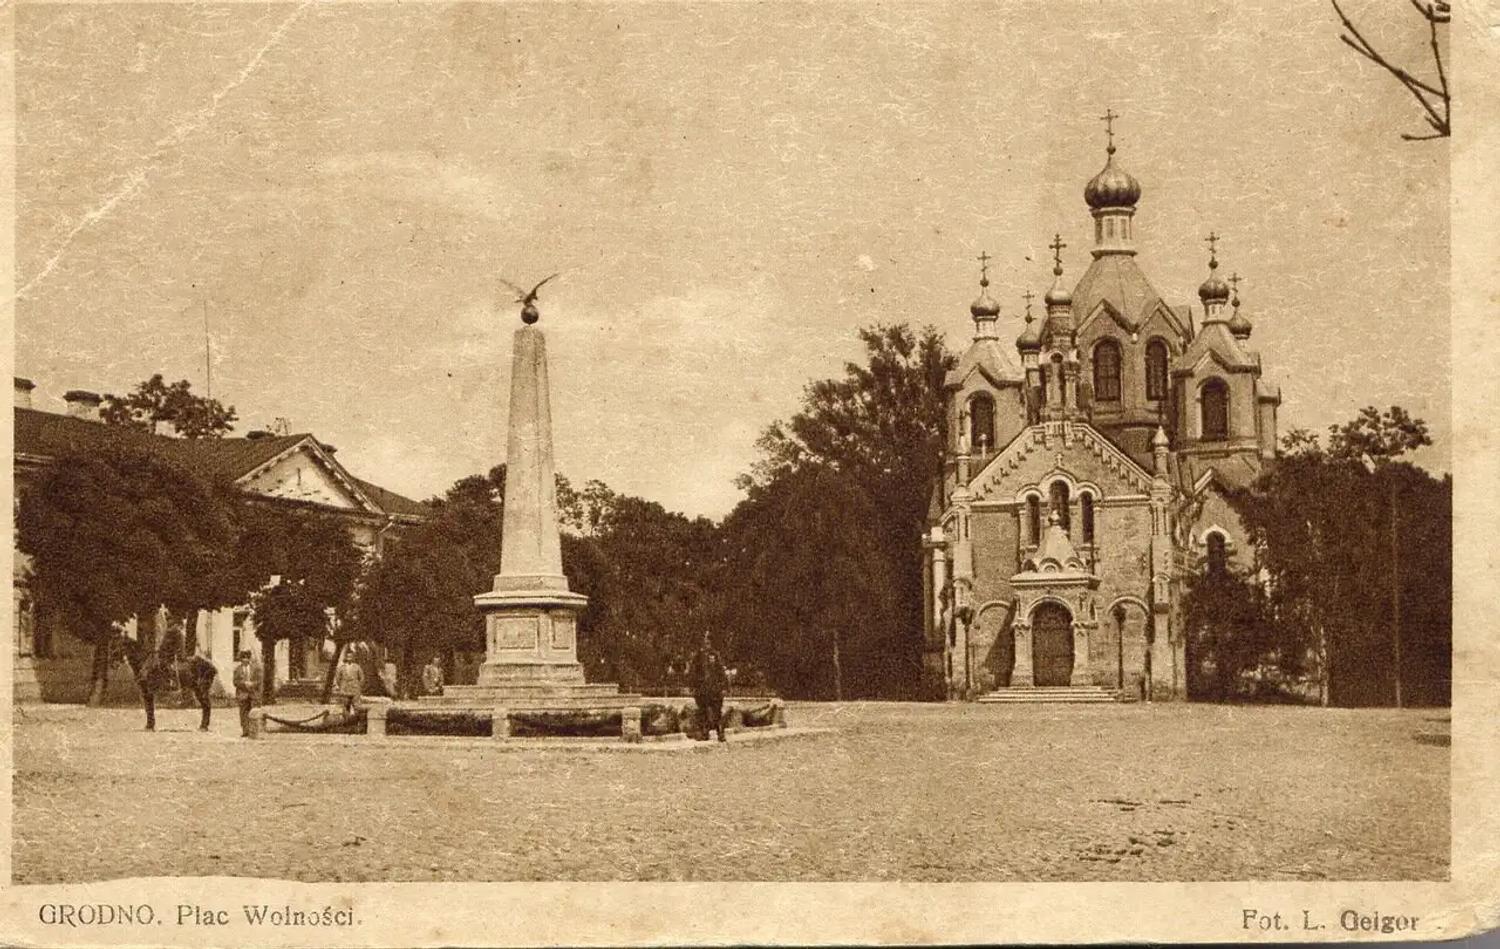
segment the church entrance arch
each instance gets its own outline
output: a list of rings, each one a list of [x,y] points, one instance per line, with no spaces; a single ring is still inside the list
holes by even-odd
[[[1067,608],[1054,602],[1043,602],[1036,607],[1032,615],[1032,623],[1034,682],[1036,686],[1067,686],[1071,684],[1074,662],[1074,637],[1071,614]]]

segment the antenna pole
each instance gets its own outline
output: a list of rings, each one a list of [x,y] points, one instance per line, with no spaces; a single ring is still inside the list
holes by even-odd
[[[204,325],[205,347],[206,391],[206,397],[212,399],[212,373],[211,350],[209,331],[209,320],[205,294],[202,301]]]

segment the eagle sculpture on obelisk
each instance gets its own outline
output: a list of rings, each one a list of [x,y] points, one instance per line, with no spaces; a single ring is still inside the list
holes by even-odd
[[[582,683],[585,675],[577,657],[576,621],[588,598],[571,591],[562,570],[559,528],[557,521],[549,389],[545,337],[538,324],[537,293],[555,274],[526,291],[502,277],[502,281],[517,291],[523,325],[514,332],[502,532],[501,569],[491,589],[473,598],[485,616],[486,659],[478,674],[478,686],[529,683]]]

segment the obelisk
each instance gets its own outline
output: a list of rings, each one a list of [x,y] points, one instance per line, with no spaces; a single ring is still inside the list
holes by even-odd
[[[577,659],[576,620],[588,598],[570,591],[562,569],[559,529],[556,514],[554,469],[546,347],[533,292],[522,309],[523,325],[514,333],[502,533],[501,570],[494,578],[493,589],[473,598],[485,616],[486,659],[478,674],[478,686],[529,683],[583,683],[583,669]]]

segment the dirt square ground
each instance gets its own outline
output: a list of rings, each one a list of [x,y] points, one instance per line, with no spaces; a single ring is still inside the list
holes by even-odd
[[[141,876],[222,875],[303,880],[1133,880],[1445,880],[1449,857],[1448,712],[1191,705],[1019,706],[793,703],[787,711],[793,723],[837,730],[757,744],[699,745],[682,753],[631,754],[567,748],[502,750],[479,743],[241,741],[233,710],[216,710],[211,733],[196,732],[196,711],[165,710],[156,734],[144,733],[140,711],[50,707],[16,711],[14,874],[19,883],[71,882]]]

